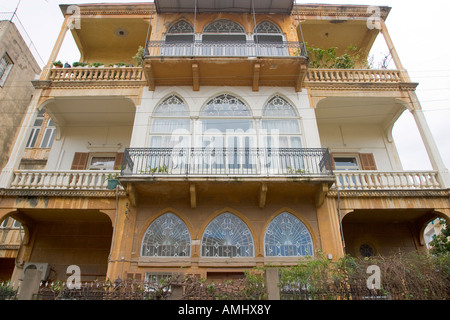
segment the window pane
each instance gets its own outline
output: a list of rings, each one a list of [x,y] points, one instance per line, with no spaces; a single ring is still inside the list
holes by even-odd
[[[44,136],[41,143],[41,148],[50,148],[52,145],[54,138],[54,137],[56,130],[53,128],[48,128],[50,129],[46,129]]]
[[[97,168],[106,169],[111,169],[111,171],[114,167],[115,159],[115,157],[92,157],[90,164],[90,168],[93,169]]]
[[[214,98],[208,102],[206,106],[202,109],[201,116],[221,117],[250,117],[251,113],[249,109],[244,102],[237,98],[231,95],[224,94]]]
[[[152,132],[165,133],[172,133],[177,130],[182,130],[187,131],[184,133],[189,133],[190,127],[190,120],[188,119],[154,119],[152,128]]]
[[[210,222],[205,231],[202,238],[202,242],[201,255],[205,257],[250,257],[254,255],[254,248],[253,239],[250,231],[246,224],[238,217],[230,213],[225,213],[220,215]]]
[[[297,218],[291,214],[284,212],[273,219],[268,226],[266,232],[264,240],[265,252],[265,256],[313,256],[313,245],[311,236],[305,225]]]
[[[167,98],[157,106],[155,110],[153,115],[156,117],[189,117],[189,111],[183,100],[176,96],[172,95]]]
[[[235,120],[229,119],[203,119],[202,122],[203,128],[203,132],[209,130],[213,131],[216,130],[226,134],[227,131],[231,131],[233,132],[238,130],[242,130],[244,132],[252,128],[252,120],[248,119]]]
[[[34,148],[38,136],[41,129],[33,128],[30,134],[29,140],[28,141],[26,145],[27,148]]]
[[[270,134],[272,130],[278,130],[279,133],[300,133],[300,130],[298,121],[293,119],[285,119],[283,120],[264,120],[262,121],[262,125],[263,129],[265,129],[267,134]]]
[[[358,166],[357,161],[355,157],[336,157],[334,158],[335,166],[338,170],[339,167],[344,167],[349,168],[347,167],[353,168],[351,167],[357,168]]]
[[[185,256],[190,256],[191,237],[188,229],[184,222],[177,216],[171,213],[166,213],[155,220],[148,228],[143,238],[141,253],[142,256],[170,257]]]

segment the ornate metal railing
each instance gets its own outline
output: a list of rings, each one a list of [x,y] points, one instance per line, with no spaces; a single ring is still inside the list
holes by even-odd
[[[130,148],[125,150],[121,176],[232,176],[333,176],[328,149],[281,148],[275,149],[253,148],[146,148]]]
[[[177,56],[195,56],[218,57],[282,57],[291,56],[306,57],[307,55],[304,43],[300,42],[259,43],[252,41],[220,41],[216,42],[206,41],[180,42],[149,41],[146,46],[144,57]]]

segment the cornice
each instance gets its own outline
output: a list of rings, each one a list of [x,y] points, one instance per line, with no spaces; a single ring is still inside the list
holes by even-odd
[[[378,14],[381,19],[386,20],[392,7],[384,6],[353,5],[341,5],[319,4],[298,4],[293,7],[292,15],[298,15],[304,17],[310,16],[317,17],[317,16],[334,18],[338,17],[342,19],[346,17],[355,19],[356,18],[361,18],[366,19],[373,16],[374,14],[370,7],[377,7],[379,10]]]
[[[450,197],[450,190],[441,189],[439,190],[339,190],[339,198],[346,197],[390,197],[388,198],[397,197],[421,197],[419,198],[428,197]],[[326,196],[331,197],[338,197],[338,191],[335,189],[331,189]]]
[[[109,198],[116,197],[116,190],[65,190],[43,189],[36,190],[26,189],[0,189],[0,195],[5,197],[9,196],[18,197],[86,197]],[[128,196],[124,190],[118,190],[118,196],[123,197]]]
[[[329,83],[317,81],[304,81],[304,87],[309,89],[322,90],[340,90],[338,91],[347,90],[358,90],[381,91],[415,91],[419,83],[407,82],[386,83],[352,82],[331,82]]]
[[[79,10],[78,14],[82,16],[103,15],[134,15],[132,16],[140,15],[148,17],[156,11],[154,3],[110,3],[88,4],[77,4],[75,5]],[[70,16],[74,13],[68,12],[69,6],[75,6],[73,5],[61,4],[60,9],[64,16]]]

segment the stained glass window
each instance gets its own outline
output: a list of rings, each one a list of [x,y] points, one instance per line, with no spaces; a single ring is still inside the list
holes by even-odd
[[[179,217],[172,213],[166,213],[155,220],[148,228],[143,237],[141,255],[143,256],[166,257],[171,257],[190,256],[191,239],[189,231],[186,225]]]
[[[209,223],[204,232],[201,245],[201,255],[205,257],[250,257],[254,256],[254,244],[251,232],[245,223],[240,218],[228,212],[220,215]]]
[[[311,236],[307,228],[301,221],[290,213],[285,212],[280,214],[271,221],[267,227],[264,240],[265,256],[313,256],[313,245]]]

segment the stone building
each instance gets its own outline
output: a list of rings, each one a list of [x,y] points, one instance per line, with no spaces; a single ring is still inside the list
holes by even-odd
[[[40,74],[41,70],[23,37],[12,20],[1,20],[7,15],[0,13],[0,128],[0,168],[4,167],[8,160],[10,152],[16,136],[22,124],[22,119],[27,110],[29,104],[34,93],[34,88],[30,81]],[[20,223],[11,218],[2,219],[0,226],[0,280],[10,279],[15,266],[14,262],[19,248],[21,238]],[[8,17],[12,18],[12,12]]]
[[[244,270],[267,265],[291,265],[319,250],[335,261],[346,253],[356,256],[387,255],[394,250],[425,252],[423,231],[427,223],[437,217],[449,218],[449,174],[442,161],[415,93],[417,84],[411,81],[398,56],[385,23],[391,8],[380,6],[375,20],[368,6],[302,5],[289,1],[241,1],[236,6],[225,1],[181,1],[156,0],[153,4],[79,4],[76,19],[68,6],[60,6],[65,20],[51,56],[39,79],[33,82],[35,92],[9,160],[0,177],[2,192],[0,217],[12,216],[23,224],[25,234],[14,276],[18,278],[28,262],[40,265],[48,278],[65,280],[68,265],[79,265],[83,280],[130,278],[151,280],[182,272],[212,279],[241,277]],[[403,171],[391,131],[402,112],[412,112],[434,169],[429,171]],[[25,166],[23,160],[36,118],[45,112],[54,126],[54,139],[44,168],[34,170]],[[349,46],[357,46],[361,58],[355,66],[346,69],[313,67],[304,43],[317,48],[337,47],[337,54],[342,55]],[[369,69],[362,64],[378,36],[383,37],[395,63],[395,69]],[[69,30],[77,44],[85,67],[55,68],[53,63]],[[121,182],[116,186],[108,185],[111,177]]]

